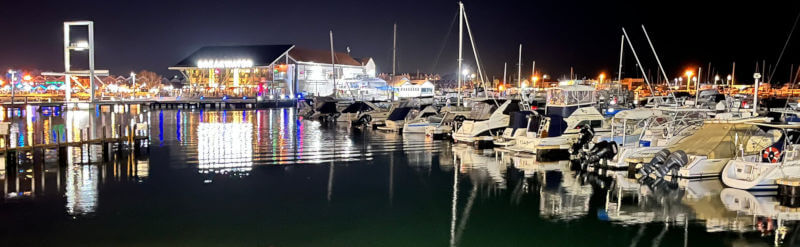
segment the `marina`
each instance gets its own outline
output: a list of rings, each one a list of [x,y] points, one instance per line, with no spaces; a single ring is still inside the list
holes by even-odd
[[[635,246],[800,246],[800,70],[795,33],[800,17],[800,4],[788,3],[777,6],[724,6],[702,3],[683,8],[670,5],[656,10],[633,3],[588,2],[579,4],[524,2],[393,3],[391,8],[378,3],[301,2],[212,3],[202,0],[191,5],[143,0],[136,3],[110,3],[85,11],[78,2],[43,9],[36,21],[10,22],[28,16],[0,9],[0,24],[12,35],[0,42],[0,89],[0,246]],[[8,9],[30,9],[27,3],[14,1]],[[128,12],[153,18],[130,17]]]

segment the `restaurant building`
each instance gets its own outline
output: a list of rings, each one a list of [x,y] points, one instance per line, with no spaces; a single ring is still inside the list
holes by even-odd
[[[286,98],[293,98],[299,95],[313,95],[326,96],[333,95],[336,90],[340,95],[349,93],[352,84],[370,78],[369,72],[374,74],[375,63],[370,58],[363,63],[342,52],[335,52],[334,60],[335,64],[331,63],[331,51],[300,48],[288,44],[282,45],[218,46],[202,47],[169,69],[180,71],[187,80],[184,91],[192,96],[220,97],[225,96],[239,97]]]

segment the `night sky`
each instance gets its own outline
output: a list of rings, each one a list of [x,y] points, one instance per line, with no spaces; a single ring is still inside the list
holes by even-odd
[[[127,74],[130,70],[150,70],[167,75],[177,74],[167,69],[201,46],[211,45],[266,44],[289,44],[318,49],[329,49],[328,30],[333,29],[335,48],[343,52],[348,45],[354,57],[374,57],[380,72],[391,72],[392,22],[398,22],[398,72],[433,72],[446,74],[456,70],[457,30],[454,20],[457,12],[457,1],[230,1],[208,0],[174,1],[34,1],[6,0],[0,8],[0,68],[38,68],[44,70],[63,70],[62,45],[62,22],[69,20],[91,20],[95,21],[96,62],[98,69],[110,69],[112,74]],[[518,44],[523,43],[523,75],[530,75],[531,60],[537,60],[537,68],[555,77],[568,74],[572,65],[578,75],[594,77],[601,73],[616,74],[622,26],[627,28],[645,68],[655,73],[657,68],[639,24],[646,25],[667,71],[675,77],[688,67],[708,66],[708,62],[724,74],[730,73],[731,62],[737,61],[737,78],[751,80],[756,61],[766,59],[768,64],[774,64],[800,10],[800,1],[756,1],[746,4],[732,3],[702,3],[698,1],[644,1],[624,2],[602,1],[473,1],[464,1],[482,60],[490,76],[502,77],[504,61],[509,63],[509,74],[516,71]],[[786,81],[789,76],[789,63],[800,64],[800,34],[795,32],[773,81]],[[626,47],[624,74],[636,74],[633,56]],[[465,62],[474,68],[473,52],[465,42]]]

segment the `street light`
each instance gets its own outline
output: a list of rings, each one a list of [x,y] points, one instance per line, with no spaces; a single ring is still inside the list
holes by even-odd
[[[605,75],[606,74],[602,73],[599,75],[600,81],[600,83],[602,83],[605,77]]]
[[[729,84],[732,82],[732,75],[728,74],[730,75],[727,75],[726,80],[727,78],[726,83],[727,84],[729,85],[727,86],[733,86]]]
[[[691,77],[693,73],[691,70],[687,70],[685,73],[685,74],[687,78],[687,84],[686,86],[688,91],[690,89],[689,85],[691,81]]]
[[[715,75],[714,80],[715,80],[714,84],[716,85],[719,80],[720,82],[720,78],[719,75]]]
[[[468,69],[463,69],[462,74],[462,75],[466,76],[469,75],[470,71]]]

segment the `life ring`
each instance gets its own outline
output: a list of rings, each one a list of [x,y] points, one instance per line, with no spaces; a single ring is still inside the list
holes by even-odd
[[[780,150],[774,147],[767,147],[763,152],[762,157],[767,160],[771,163],[777,163],[779,162],[780,154],[781,156]]]

